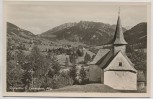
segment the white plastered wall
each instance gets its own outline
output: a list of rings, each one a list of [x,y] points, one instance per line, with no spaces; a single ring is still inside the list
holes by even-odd
[[[122,90],[137,90],[137,73],[135,73],[127,71],[108,71],[104,72],[104,84],[105,84],[115,89]]]

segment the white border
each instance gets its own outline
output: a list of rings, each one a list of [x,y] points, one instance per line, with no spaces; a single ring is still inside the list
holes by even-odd
[[[5,48],[4,42],[6,41],[3,39],[4,35],[2,31],[3,27],[2,29],[2,24],[1,24],[0,25],[0,31],[1,29],[0,34],[1,32],[0,38],[0,42],[1,44],[0,49],[0,53],[1,55],[2,56],[2,53],[3,55],[3,56],[3,57],[2,57],[0,57],[0,63],[2,63],[3,59],[4,59],[4,54],[3,53],[2,50],[3,49]],[[127,93],[121,95],[121,94],[119,95],[115,93],[112,93],[114,94],[110,96],[110,94],[106,93],[94,93],[94,95],[94,96],[99,97],[99,96],[106,97],[125,97],[129,94]],[[66,95],[73,97],[79,97],[77,96],[84,97],[84,96],[93,97],[93,95],[92,95],[93,93],[89,94],[90,93],[86,94],[86,93],[83,95],[80,94],[82,93],[73,93],[73,95],[70,93],[63,93],[63,96],[68,96]],[[109,2],[113,2],[111,1],[116,2],[114,1],[118,2],[122,1],[123,2],[148,2],[151,0],[134,0],[136,1],[132,0],[125,1],[119,0],[96,0],[97,3],[97,1],[100,2],[106,1]],[[46,93],[42,93],[38,92],[40,93],[28,93],[28,96],[38,96],[42,97],[44,96],[51,96],[51,92],[50,94],[49,92],[49,95],[48,94],[48,93],[44,92]],[[150,52],[151,52],[151,51],[152,47],[150,43],[153,42],[152,35],[152,29],[151,27],[151,31],[149,31],[151,36],[149,36],[148,35],[149,39],[148,47],[151,47],[151,49],[148,48],[147,51]],[[150,71],[153,71],[152,64],[153,66],[152,60],[151,60],[153,55],[152,56],[152,52],[150,57],[150,53],[148,53],[148,54],[150,61],[148,62],[151,67],[151,69],[149,69],[149,70],[151,74],[149,75],[152,75],[152,72]],[[0,19],[2,19],[2,15],[1,15],[3,10],[2,9],[2,1],[0,1]],[[140,97],[145,97],[149,95],[150,94],[146,94],[140,93],[142,94],[139,94],[139,98]],[[27,96],[27,94],[23,93],[19,93],[19,96]],[[130,96],[132,95],[134,97],[138,97],[138,96],[138,95],[134,94],[134,93],[131,94],[130,92]],[[57,97],[55,96],[59,96],[59,93],[56,93],[53,95],[52,96]],[[17,96],[13,94],[15,93],[9,93],[9,95],[13,96]],[[88,1],[95,2],[94,0],[83,0],[84,1]],[[1,83],[2,81],[2,74],[0,77],[1,79]],[[41,0],[32,0],[35,1],[43,1]],[[82,0],[74,0],[75,1],[81,1],[82,3]],[[4,0],[7,1],[14,1],[12,0]],[[56,0],[59,1],[66,1],[64,0]],[[32,1],[30,0],[23,0],[26,1]],[[3,93],[4,96],[7,93]],[[44,0],[47,1],[52,1],[50,0]],[[3,64],[1,64],[1,66],[2,68]],[[15,0],[18,1],[22,1],[20,0]],[[66,0],[69,1],[73,1],[71,0]],[[18,98],[17,97],[14,97],[14,98]],[[0,23],[2,23],[2,21],[0,22]],[[12,99],[12,97],[9,98]],[[19,98],[20,98],[22,97],[18,97]],[[151,65],[150,64],[151,61]],[[152,20],[151,21],[152,23]],[[1,70],[2,72],[2,69]],[[2,83],[1,84],[2,86]],[[8,93],[7,94],[8,96]]]

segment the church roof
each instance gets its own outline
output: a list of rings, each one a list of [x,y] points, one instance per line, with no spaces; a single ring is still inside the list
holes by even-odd
[[[116,28],[114,37],[113,44],[127,44],[127,42],[125,41],[122,28],[120,16],[118,16],[118,18]]]
[[[121,53],[128,62],[129,63],[131,67],[129,67],[119,68],[114,66],[114,67],[109,68],[109,70],[127,70],[136,72],[136,68],[135,70],[134,65],[129,59],[126,55],[127,54],[123,53],[120,51],[114,55],[113,50],[111,50],[108,52],[95,63],[95,64],[99,66],[103,69],[107,68],[107,67],[116,56],[120,53]]]
[[[100,49],[97,53],[93,60],[90,64],[95,64],[105,55],[111,50],[107,49]]]
[[[107,66],[108,64],[113,58],[114,57],[113,50],[111,50],[101,58],[96,64],[97,65],[98,65],[102,68],[108,67]]]

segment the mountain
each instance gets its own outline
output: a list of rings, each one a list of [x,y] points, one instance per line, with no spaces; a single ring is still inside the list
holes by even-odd
[[[147,23],[145,22],[141,22],[143,23],[140,23],[133,27],[129,30],[128,30],[124,33],[125,39],[130,45],[132,45],[137,48],[146,48],[147,44]]]
[[[33,43],[39,46],[39,49],[42,51],[47,51],[45,50],[49,49],[57,48],[62,47],[60,46],[64,44],[62,43],[66,44],[70,44],[72,43],[70,42],[66,42],[60,41],[62,42],[57,41],[59,42],[55,41],[52,41],[42,38],[38,35],[35,35],[31,32],[27,30],[21,28],[17,26],[16,25],[9,22],[7,22],[7,42],[9,45],[10,47],[11,45],[11,49],[14,50],[19,49],[17,48],[24,50],[29,51],[29,50],[33,45]],[[79,43],[75,45],[80,45]],[[74,45],[76,44],[71,44],[73,45]],[[63,28],[58,28],[61,29]],[[22,45],[22,49],[21,47]]]
[[[47,36],[58,31],[68,28],[75,26],[77,23],[66,23],[64,24],[63,24],[59,26],[55,27],[50,30],[46,31],[47,32],[42,33],[44,37],[46,35]]]
[[[7,37],[9,42],[12,43],[17,43],[29,41],[36,37],[34,34],[29,31],[22,29],[19,27],[9,22],[7,22]]]
[[[115,30],[116,25],[111,25],[99,22],[79,21],[81,22],[75,23],[69,23],[63,24],[47,31],[41,34],[40,36],[51,40],[57,39],[60,40],[65,39],[69,41],[80,42],[85,43],[83,44],[94,45],[101,45],[105,44],[113,38]],[[127,29],[123,28],[124,31],[127,31],[125,30]]]
[[[35,35],[31,32],[23,29],[9,22],[7,22],[7,37],[9,42],[16,44],[23,43],[23,42],[26,44],[31,44],[31,41],[37,42],[37,44],[42,45],[46,45],[46,44],[51,46],[59,44],[65,44],[64,41],[68,43],[69,42],[71,42],[73,44],[76,42],[78,42],[78,44],[82,44],[95,45],[100,45],[107,44],[112,40],[114,36],[115,30],[116,25],[111,25],[99,22],[79,21],[81,22],[75,23],[66,23],[49,30],[39,35],[40,36]],[[147,42],[147,23],[145,22],[141,22],[143,23],[140,23],[128,30],[127,30],[124,28],[123,28],[125,39],[128,43],[136,48],[146,48]]]
[[[31,47],[33,43],[40,45],[44,45],[44,43],[47,44],[46,41],[47,40],[44,40],[38,36],[33,34],[33,33],[27,30],[21,28],[9,22],[7,22],[7,43],[12,50],[15,51],[16,49],[20,49],[28,51],[30,47]]]
[[[115,31],[116,29],[116,25],[114,25],[116,24],[112,25],[112,27]],[[127,30],[126,27],[121,28],[123,29],[123,33],[124,32]]]
[[[29,31],[22,29],[15,25],[9,22],[7,22],[7,34],[11,35],[15,35],[20,37],[27,38],[34,37],[35,35]]]
[[[131,29],[133,27],[131,26],[125,26],[124,28],[127,30]]]

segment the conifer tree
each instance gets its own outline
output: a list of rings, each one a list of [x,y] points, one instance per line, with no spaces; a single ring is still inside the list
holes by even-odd
[[[76,65],[72,65],[74,66],[70,69],[70,76],[73,80],[73,84],[76,84],[76,78],[77,74],[76,71],[77,73]]]
[[[84,59],[85,63],[87,63],[92,60],[90,55],[87,53],[86,52]]]
[[[86,72],[83,66],[82,65],[79,73],[79,79],[80,77],[79,82],[80,84],[84,84],[86,79]]]
[[[67,57],[66,56],[65,65],[67,68],[69,65],[69,61]]]

